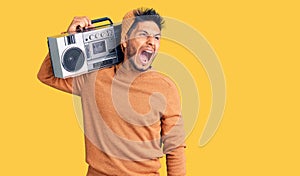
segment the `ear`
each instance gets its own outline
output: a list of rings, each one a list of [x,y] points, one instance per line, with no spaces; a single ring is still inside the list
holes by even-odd
[[[126,41],[122,43],[121,44],[121,49],[123,53],[125,53],[125,49],[127,45]]]
[[[121,44],[121,48],[123,52],[124,53],[125,53],[125,49],[127,46],[127,39],[128,39],[127,35],[125,35],[124,40]]]
[[[122,43],[122,47],[125,48],[127,47],[127,43],[128,39],[127,33],[124,38],[124,42]]]
[[[122,43],[122,47],[125,48],[127,47],[127,42],[126,41]]]

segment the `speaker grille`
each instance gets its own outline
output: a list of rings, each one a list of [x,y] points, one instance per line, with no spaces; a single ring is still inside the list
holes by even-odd
[[[77,48],[71,48],[67,50],[64,55],[63,58],[62,64],[65,69],[66,70],[70,72],[75,72],[81,69],[85,61],[84,53],[83,53],[81,49]]]

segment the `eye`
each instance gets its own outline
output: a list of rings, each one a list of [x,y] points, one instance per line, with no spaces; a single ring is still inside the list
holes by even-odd
[[[148,34],[144,32],[140,32],[139,34],[138,32],[138,36],[142,37],[146,37],[147,35]]]
[[[160,36],[156,36],[155,39],[159,41],[161,37]]]

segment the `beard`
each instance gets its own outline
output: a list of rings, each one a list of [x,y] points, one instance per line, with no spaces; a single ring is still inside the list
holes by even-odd
[[[147,66],[142,66],[136,63],[135,58],[137,56],[134,56],[128,59],[128,61],[129,61],[131,66],[136,70],[142,72],[146,71],[152,68],[151,64]]]
[[[141,47],[137,48],[133,47],[128,47],[125,51],[126,58],[128,59],[129,63],[132,67],[133,68],[138,71],[143,72],[148,70],[151,69],[152,66],[151,65],[154,60],[156,53],[154,53],[150,55],[146,53],[143,51],[138,51],[142,48]],[[130,42],[128,42],[128,46],[130,46]]]

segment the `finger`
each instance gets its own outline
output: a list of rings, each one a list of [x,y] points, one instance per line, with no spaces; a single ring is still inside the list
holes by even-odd
[[[83,28],[88,27],[89,24],[87,23],[89,23],[87,18],[85,17],[75,17],[72,23],[74,25],[71,27],[75,28],[74,27],[77,29],[78,28]]]
[[[83,15],[82,19],[85,25],[85,26],[82,27],[87,28],[92,26],[91,20],[88,18],[90,17],[84,16]]]
[[[75,32],[78,28],[80,29],[89,27],[91,24],[91,20],[89,20],[89,18],[85,16],[81,17],[74,17],[73,20],[69,26],[67,31],[70,32]]]
[[[89,17],[85,16],[84,18],[86,21],[89,27],[90,26],[92,25],[90,18],[89,20]]]

